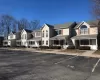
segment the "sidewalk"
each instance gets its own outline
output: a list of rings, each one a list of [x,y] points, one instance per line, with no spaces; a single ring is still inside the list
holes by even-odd
[[[16,49],[16,48],[14,49],[13,48],[5,48],[5,49],[8,49],[8,50],[20,50],[20,51],[29,51],[29,52],[40,52],[40,53],[53,53],[53,54],[64,54],[64,55],[77,55],[77,56],[95,57],[95,58],[100,58],[100,55],[97,54],[93,54],[95,51],[93,51],[93,50],[91,51],[90,49],[89,51],[86,51],[82,53],[70,53],[66,51],[66,52],[61,52],[61,50],[37,50],[37,49],[33,49],[33,48],[20,48],[20,49]],[[4,49],[4,48],[3,48]]]

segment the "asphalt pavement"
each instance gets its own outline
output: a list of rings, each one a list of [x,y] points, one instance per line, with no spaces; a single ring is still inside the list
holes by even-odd
[[[98,62],[99,58],[86,57],[78,56],[72,56],[61,54],[40,53],[24,51],[15,51],[4,49],[0,49],[0,80],[100,80],[100,63]],[[94,72],[92,72],[92,71],[94,67]]]

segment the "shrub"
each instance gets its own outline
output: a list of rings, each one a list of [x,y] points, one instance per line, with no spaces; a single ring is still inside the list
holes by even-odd
[[[49,47],[47,46],[41,46],[38,48],[45,49],[49,49]]]
[[[50,46],[49,49],[61,49],[61,46]]]
[[[88,46],[80,46],[79,49],[82,50],[90,50],[90,47]]]
[[[67,49],[75,49],[75,46],[68,46]]]
[[[46,46],[41,46],[38,48],[45,49],[61,49],[61,46],[48,46],[50,47]]]

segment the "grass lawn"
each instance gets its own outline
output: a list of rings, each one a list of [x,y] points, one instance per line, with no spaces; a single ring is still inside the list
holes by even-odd
[[[86,52],[82,50],[70,49],[65,49],[67,50],[63,50],[60,52],[64,52],[75,53],[81,53]]]
[[[94,54],[100,54],[100,50],[98,50],[93,53]]]

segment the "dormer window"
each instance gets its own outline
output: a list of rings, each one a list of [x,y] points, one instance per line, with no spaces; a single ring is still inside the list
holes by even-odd
[[[83,25],[80,27],[80,34],[88,34],[88,30],[87,26]]]

